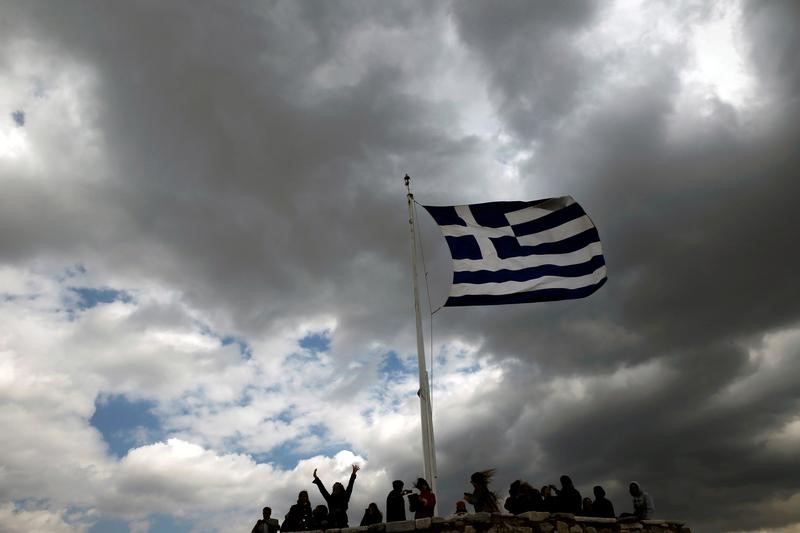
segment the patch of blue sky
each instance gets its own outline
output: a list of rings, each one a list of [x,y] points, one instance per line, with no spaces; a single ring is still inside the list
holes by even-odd
[[[469,366],[460,367],[455,370],[458,372],[464,374],[473,374],[478,372],[482,369],[481,364],[477,362]]]
[[[188,521],[176,518],[167,514],[160,513],[148,516],[149,527],[148,533],[180,533],[193,531],[193,524]],[[131,530],[129,521],[114,519],[102,519],[97,522],[89,529],[89,533],[129,533]]]
[[[387,379],[395,379],[414,374],[418,371],[416,368],[405,364],[403,360],[399,358],[396,352],[390,351],[384,356],[378,369],[379,375]]]
[[[244,338],[234,335],[224,335],[217,332],[207,325],[196,320],[194,324],[200,331],[204,335],[217,339],[223,347],[224,346],[237,345],[241,356],[244,360],[248,360],[252,358],[252,348],[248,342]]]
[[[150,442],[161,440],[165,437],[165,433],[158,418],[152,411],[156,406],[155,402],[144,400],[131,400],[123,395],[99,395],[95,402],[95,412],[89,421],[91,425],[100,431],[110,450],[116,457],[122,457],[131,449]]]
[[[296,467],[299,461],[313,456],[320,455],[331,457],[343,450],[353,450],[352,444],[346,441],[328,441],[329,433],[328,428],[321,424],[311,426],[305,437],[313,436],[319,438],[320,444],[309,450],[303,441],[304,436],[286,441],[272,449],[268,453],[252,454],[253,459],[259,463],[271,463],[274,467],[286,470],[290,470]]]
[[[89,309],[102,304],[108,304],[117,301],[128,303],[133,301],[132,295],[125,291],[111,288],[72,287],[71,287],[68,289],[77,296],[74,305],[81,310]]]
[[[329,331],[324,331],[311,333],[300,339],[299,346],[305,350],[308,350],[314,353],[325,352],[329,352],[331,340]]]
[[[228,335],[221,338],[222,345],[226,346],[234,344],[238,345],[240,354],[246,360],[252,359],[252,347],[244,340],[239,337],[232,336]]]

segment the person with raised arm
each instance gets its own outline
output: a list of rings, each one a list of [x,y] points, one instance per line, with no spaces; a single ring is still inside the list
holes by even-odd
[[[329,528],[344,528],[349,527],[347,512],[349,503],[357,473],[360,468],[357,464],[352,464],[352,470],[346,490],[340,482],[335,482],[332,488],[332,492],[328,492],[323,483],[317,475],[317,469],[314,470],[313,477],[313,482],[318,488],[320,492],[327,504],[329,512]]]

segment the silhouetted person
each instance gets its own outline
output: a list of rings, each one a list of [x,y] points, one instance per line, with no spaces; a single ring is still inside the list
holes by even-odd
[[[582,501],[582,507],[580,515],[588,517],[594,516],[593,505],[591,498],[585,497]]]
[[[520,503],[518,504],[521,512],[536,511],[543,511],[543,501],[538,489],[533,488],[531,485],[524,481],[520,484],[518,498]]]
[[[416,519],[433,517],[436,504],[436,498],[427,481],[423,478],[418,478],[414,486],[420,492],[417,494],[411,494],[408,496],[409,500],[409,510],[415,512],[414,518]]]
[[[348,527],[348,521],[347,512],[356,474],[359,469],[358,465],[353,464],[352,471],[346,490],[342,484],[338,482],[334,483],[331,494],[328,492],[323,483],[316,474],[317,469],[314,470],[313,477],[313,482],[319,489],[328,506],[329,512],[329,522],[331,528],[343,528]]]
[[[312,513],[312,518],[311,522],[314,530],[325,530],[330,528],[329,517],[328,508],[324,505],[320,504],[315,507]]]
[[[262,518],[257,521],[251,532],[252,533],[276,533],[280,528],[277,520],[270,517],[272,511],[270,507],[264,507],[262,510]]]
[[[516,480],[512,482],[509,488],[509,497],[505,500],[504,504],[504,508],[512,514],[519,514],[524,511],[520,510],[519,494],[519,490],[521,482],[520,480]]]
[[[460,500],[456,502],[456,509],[455,514],[457,515],[461,515],[469,513],[466,507],[466,504],[467,503],[462,500]]]
[[[292,505],[289,511],[286,515],[283,523],[280,528],[282,532],[299,531],[305,531],[311,529],[311,519],[312,511],[307,491],[303,490],[298,493],[297,503]]]
[[[546,485],[541,488],[542,506],[542,510],[550,513],[557,512],[559,503],[557,497],[555,496],[553,491],[555,487],[551,485]]]
[[[494,468],[480,472],[476,472],[471,475],[470,482],[473,486],[473,493],[464,493],[464,499],[474,507],[476,512],[487,512],[494,513],[499,511],[497,500],[497,495],[489,489],[489,484],[495,472]]]
[[[383,520],[383,516],[375,502],[369,504],[367,508],[365,509],[365,513],[360,523],[360,526],[367,526],[381,523]]]
[[[570,477],[566,475],[561,475],[560,480],[562,487],[555,490],[558,500],[558,512],[570,513],[580,515],[582,510],[582,499],[580,493],[575,487]]]
[[[629,488],[629,492],[632,497],[633,508],[634,512],[632,513],[623,513],[619,516],[622,518],[633,516],[637,517],[639,519],[649,519],[653,517],[654,509],[653,501],[649,494],[643,491],[636,481],[630,483]]]
[[[593,491],[595,498],[592,505],[594,516],[600,517],[613,518],[616,516],[612,502],[606,498],[606,491],[600,486],[594,486]]]
[[[409,490],[403,490],[404,484],[403,480],[395,480],[393,483],[393,488],[387,496],[386,503],[386,522],[402,521],[406,520],[406,514],[405,510],[406,504],[404,496],[413,492]]]

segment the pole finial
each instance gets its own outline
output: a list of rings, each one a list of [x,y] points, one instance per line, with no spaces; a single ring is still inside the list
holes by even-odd
[[[410,198],[412,195],[410,185],[411,178],[407,173],[404,177],[405,185],[407,189],[408,195]]]

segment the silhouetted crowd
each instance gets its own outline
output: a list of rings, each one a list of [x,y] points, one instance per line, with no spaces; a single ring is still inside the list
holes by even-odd
[[[320,530],[349,527],[347,512],[359,466],[353,465],[347,487],[338,482],[334,483],[329,493],[314,469],[313,481],[327,505],[318,505],[312,509],[307,490],[302,490],[281,524],[271,517],[272,509],[265,506],[262,512],[263,516],[252,529],[252,533],[269,533]],[[571,513],[575,515],[616,518],[613,504],[606,496],[605,490],[599,485],[593,487],[594,499],[582,497],[569,476],[563,474],[560,478],[561,488],[548,484],[538,490],[523,480],[517,480],[510,484],[509,495],[503,506],[509,513],[519,514],[531,511]],[[436,504],[436,497],[425,479],[419,477],[413,485],[417,492],[405,490],[403,481],[395,480],[386,499],[386,523],[407,520],[406,508],[414,519],[433,517]],[[472,505],[475,512],[500,512],[497,494],[489,488],[495,469],[472,473],[470,480],[473,490],[464,494],[464,501],[457,501],[455,515],[468,513],[466,503]],[[633,513],[621,513],[618,518],[645,519],[652,518],[654,510],[653,499],[635,482],[631,482],[628,489],[632,499]],[[360,525],[367,526],[383,522],[383,515],[374,501],[365,510]]]

